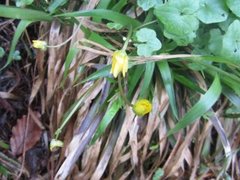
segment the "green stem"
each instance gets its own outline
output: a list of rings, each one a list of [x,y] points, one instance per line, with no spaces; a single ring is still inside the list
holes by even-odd
[[[132,26],[130,26],[128,34],[126,40],[122,49],[124,51],[126,51],[128,44],[132,34],[133,30],[132,31]]]
[[[134,30],[139,29],[141,28],[155,23],[159,21],[158,20],[155,20],[148,22],[136,28],[136,29]]]
[[[120,93],[121,96],[126,104],[132,107],[133,106],[130,102],[125,95],[121,82],[121,78],[122,80],[120,73],[118,76],[118,85]]]

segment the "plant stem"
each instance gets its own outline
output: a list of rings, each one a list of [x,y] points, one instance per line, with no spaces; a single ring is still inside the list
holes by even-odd
[[[128,34],[126,40],[122,49],[124,51],[126,51],[130,38],[132,34],[132,30],[133,32],[132,27],[133,26],[130,26]]]
[[[121,82],[121,78],[122,80],[120,73],[118,76],[118,85],[120,93],[121,96],[126,104],[132,107],[133,106],[129,101],[125,95]]]

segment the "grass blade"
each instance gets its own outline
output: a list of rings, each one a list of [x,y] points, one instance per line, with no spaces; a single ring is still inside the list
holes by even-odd
[[[157,63],[159,71],[160,71],[165,88],[167,93],[169,97],[169,100],[171,108],[173,112],[173,114],[178,120],[178,115],[175,97],[174,84],[171,72],[169,65],[167,61],[161,61]]]
[[[35,10],[29,9],[19,8],[11,6],[8,6],[0,5],[0,17],[10,18],[15,19],[19,19],[31,21],[35,22],[36,21],[52,21],[53,17],[47,13],[46,13],[42,11]]]
[[[22,20],[18,25],[13,38],[11,45],[10,50],[6,64],[0,69],[1,70],[10,64],[13,60],[13,54],[15,50],[17,43],[20,37],[24,31],[32,22],[33,21]]]
[[[140,22],[128,16],[124,15],[120,13],[109,10],[103,9],[94,9],[96,10],[84,11],[79,11],[67,13],[62,14],[55,16],[58,17],[73,17],[84,16],[88,16],[100,18],[115,22],[116,23],[122,24],[123,26],[132,25],[133,28],[137,27],[141,25]]]
[[[173,134],[184,128],[193,122],[198,118],[205,114],[215,103],[218,99],[221,93],[222,89],[220,81],[218,75],[216,75],[214,80],[211,86],[207,92],[202,97],[189,111],[176,125],[175,127],[168,132],[168,136]]]

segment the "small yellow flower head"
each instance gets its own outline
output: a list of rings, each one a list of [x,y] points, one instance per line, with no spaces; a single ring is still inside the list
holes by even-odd
[[[47,43],[44,41],[38,40],[34,40],[32,41],[33,43],[33,47],[39,49],[43,50],[43,51],[47,49]]]
[[[56,139],[52,139],[50,143],[50,151],[54,151],[54,149],[61,147],[63,147],[64,143],[61,141]]]
[[[128,57],[125,51],[121,50],[118,50],[114,52],[112,58],[112,67],[110,73],[116,78],[121,71],[124,78],[125,76],[125,75],[128,69]]]
[[[140,116],[144,116],[144,115],[149,113],[152,109],[152,105],[148,100],[144,99],[141,99],[137,101],[133,106],[133,110],[136,115]]]

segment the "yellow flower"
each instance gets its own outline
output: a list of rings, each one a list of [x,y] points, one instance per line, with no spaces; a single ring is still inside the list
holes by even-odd
[[[112,58],[112,67],[110,73],[116,78],[121,71],[124,78],[125,76],[125,75],[128,69],[128,57],[125,51],[121,50],[118,50],[114,52]]]
[[[144,99],[141,99],[137,101],[133,106],[133,110],[135,114],[139,116],[143,116],[148,113],[152,110],[152,105],[148,100]]]
[[[32,41],[33,43],[33,47],[38,49],[45,50],[47,49],[47,43],[44,41],[38,40],[34,40]]]
[[[62,141],[56,139],[52,139],[50,143],[50,151],[54,151],[56,148],[63,147],[63,145],[64,145]]]

